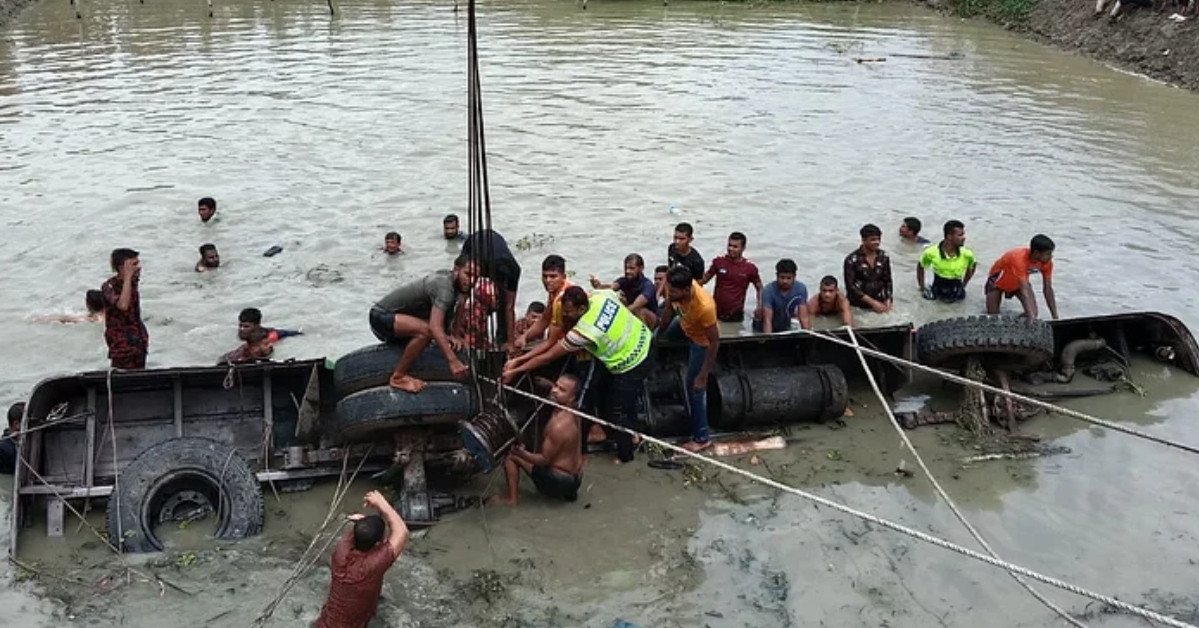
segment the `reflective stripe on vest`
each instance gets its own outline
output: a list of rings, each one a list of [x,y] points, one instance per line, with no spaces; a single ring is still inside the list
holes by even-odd
[[[575,330],[595,345],[592,352],[612,374],[621,374],[638,366],[649,353],[652,334],[646,325],[619,302],[615,294],[607,291],[599,291],[590,296],[588,309],[574,326]]]

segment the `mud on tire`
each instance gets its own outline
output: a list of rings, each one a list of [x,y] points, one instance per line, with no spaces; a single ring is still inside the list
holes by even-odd
[[[996,316],[973,316],[936,321],[922,326],[917,333],[918,360],[925,365],[959,370],[970,356],[978,356],[986,366],[1011,370],[1026,370],[1052,360],[1055,354],[1053,330],[1048,321]]]
[[[116,488],[109,497],[106,517],[109,539],[113,546],[128,552],[149,552],[162,550],[164,546],[154,531],[157,524],[190,519],[191,515],[210,514],[217,519],[213,537],[219,539],[241,539],[257,535],[262,529],[264,516],[261,486],[249,464],[231,447],[211,439],[187,437],[171,439],[157,444],[144,451],[120,471]]]
[[[474,394],[469,386],[453,382],[429,382],[421,393],[415,394],[382,386],[358,392],[339,401],[336,410],[337,429],[342,442],[355,442],[368,441],[398,428],[440,425],[457,425],[460,421],[467,420],[475,414],[477,405]]]
[[[397,364],[406,346],[406,342],[401,343],[382,343],[361,348],[338,358],[334,365],[334,389],[339,398],[371,388],[388,385],[389,379]],[[409,373],[417,378],[429,380],[452,380],[452,374],[443,353],[434,343],[430,343],[413,364]]]

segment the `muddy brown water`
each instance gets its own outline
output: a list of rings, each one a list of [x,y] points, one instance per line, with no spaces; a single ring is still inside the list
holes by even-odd
[[[900,217],[919,214],[931,235],[946,218],[962,218],[983,265],[1040,230],[1059,241],[1057,286],[1064,316],[1147,309],[1177,313],[1194,328],[1199,272],[1185,261],[1194,225],[1199,126],[1187,124],[1195,96],[1027,42],[982,24],[952,20],[909,6],[589,3],[519,1],[484,5],[480,21],[496,224],[511,240],[527,243],[523,302],[536,294],[535,264],[548,252],[563,253],[578,276],[616,274],[624,252],[639,251],[656,264],[677,220],[696,224],[698,249],[710,259],[733,228],[749,234],[749,254],[768,274],[777,257],[795,257],[809,286],[838,269],[864,221],[883,225],[898,277],[898,312],[861,323],[918,322],[981,309],[977,285],[964,307],[930,306],[916,297],[911,268],[918,254],[892,237]],[[373,341],[363,320],[370,303],[392,285],[446,264],[454,253],[438,237],[439,218],[465,204],[464,24],[445,3],[340,2],[333,20],[322,3],[216,1],[211,21],[202,2],[82,0],[80,21],[68,2],[52,0],[25,10],[0,36],[0,315],[9,365],[0,379],[0,399],[18,399],[47,374],[104,367],[104,345],[96,327],[37,324],[31,316],[80,309],[82,291],[105,279],[107,250],[128,245],[144,251],[144,301],[155,366],[209,363],[232,346],[236,312],[247,305],[264,308],[268,324],[303,327],[306,335],[279,345],[279,357],[336,355]],[[380,625],[609,626],[619,617],[641,626],[1047,626],[1055,620],[1000,571],[727,476],[698,478],[595,458],[578,504],[554,506],[528,493],[519,509],[462,512],[420,537],[388,578]],[[920,429],[913,437],[969,516],[1007,559],[1195,622],[1199,552],[1192,509],[1199,494],[1195,457],[1057,418],[1038,418],[1028,425],[1072,453],[1030,461],[961,466],[962,447],[950,429]],[[246,626],[276,593],[328,509],[333,487],[326,483],[307,493],[268,498],[268,529],[259,539],[213,548],[198,529],[173,532],[170,552],[128,559],[192,593],[110,578],[117,563],[73,520],[63,541],[25,534],[21,557],[86,587],[4,571],[4,625]],[[815,426],[792,430],[788,449],[763,456],[769,472],[790,483],[972,546],[924,480],[896,476],[897,466],[914,469],[867,391],[856,390],[854,415],[843,429]],[[1191,443],[1198,442],[1199,380],[1144,362],[1136,372],[1149,397],[1124,394],[1074,405]],[[323,567],[301,580],[276,613],[274,625],[302,625],[315,617],[328,582]],[[1097,626],[1135,625],[1069,594],[1050,595]],[[199,243],[216,242],[226,266],[203,277],[191,272]],[[904,408],[947,402],[937,384],[904,390]],[[202,226],[194,215],[194,200],[206,194],[219,199],[218,221]],[[392,228],[403,233],[407,256],[387,260],[376,249]],[[953,53],[966,55],[958,61],[901,57]],[[856,64],[854,56],[887,56],[885,63]],[[260,257],[274,243],[284,254]]]

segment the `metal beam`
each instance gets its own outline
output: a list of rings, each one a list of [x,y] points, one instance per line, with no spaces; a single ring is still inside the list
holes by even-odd
[[[273,380],[271,370],[264,370],[263,375],[262,387],[263,391],[263,412],[264,430],[263,449],[262,456],[264,469],[269,471],[271,454],[273,450],[273,430],[274,426],[273,415]]]
[[[173,408],[176,437],[183,437],[183,423],[182,386],[181,377],[176,373],[173,378]]]
[[[89,386],[87,392],[87,408],[89,415],[86,421],[86,439],[84,469],[84,483],[86,487],[94,487],[95,457],[96,444],[95,440],[96,424],[96,407],[97,395],[95,387]]]

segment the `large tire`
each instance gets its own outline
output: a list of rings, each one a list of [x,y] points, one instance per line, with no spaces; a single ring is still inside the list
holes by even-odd
[[[161,551],[163,546],[154,529],[162,521],[172,520],[180,507],[212,511],[218,521],[213,537],[220,539],[241,539],[257,535],[263,527],[264,509],[260,482],[247,462],[231,447],[210,439],[189,437],[167,440],[145,450],[120,471],[116,488],[109,497],[107,509],[107,525],[110,542],[127,552],[144,552]]]
[[[336,410],[338,431],[343,443],[369,441],[400,428],[419,426],[454,425],[473,416],[477,411],[477,404],[474,393],[467,385],[451,382],[430,382],[421,393],[415,394],[383,386],[362,391],[349,396],[338,402]]]
[[[406,343],[381,343],[358,349],[337,359],[334,366],[334,389],[339,399],[366,389],[387,385],[392,374],[406,346]],[[408,372],[415,377],[427,380],[452,380],[452,374],[443,353],[433,342],[420,354]]]
[[[967,358],[973,356],[980,358],[985,366],[1016,371],[1038,366],[1053,359],[1055,352],[1053,329],[1047,321],[995,316],[973,316],[937,321],[922,326],[917,333],[918,361],[929,366],[958,369],[963,367]]]

